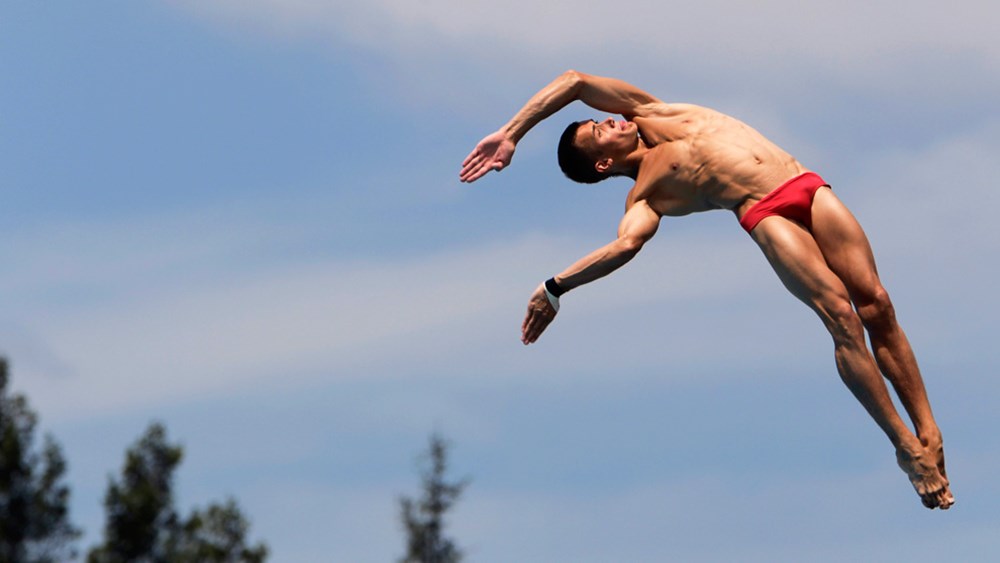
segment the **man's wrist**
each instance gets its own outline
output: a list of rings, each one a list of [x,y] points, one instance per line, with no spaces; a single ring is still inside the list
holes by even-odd
[[[552,277],[551,279],[545,281],[542,285],[546,298],[557,314],[560,308],[559,296],[565,293],[567,291],[559,285]]]
[[[547,292],[551,293],[554,297],[559,298],[569,290],[562,286],[552,277],[545,281],[544,284]]]
[[[516,146],[517,144],[527,131],[522,131],[520,127],[512,121],[501,128],[500,130],[506,140],[507,140]]]

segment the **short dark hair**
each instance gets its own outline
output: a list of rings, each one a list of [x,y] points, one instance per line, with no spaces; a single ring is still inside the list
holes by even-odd
[[[590,123],[593,120],[586,120],[572,123],[564,130],[559,142],[557,152],[559,166],[564,174],[570,179],[577,182],[591,184],[596,183],[607,178],[609,174],[603,174],[596,170],[595,166],[597,159],[593,157],[575,143],[576,134],[580,126],[586,123]]]

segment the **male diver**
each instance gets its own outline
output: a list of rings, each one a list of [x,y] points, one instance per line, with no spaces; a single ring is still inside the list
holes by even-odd
[[[615,175],[633,179],[616,240],[597,249],[540,285],[530,298],[522,330],[523,344],[533,344],[556,316],[561,294],[607,275],[631,260],[656,232],[661,218],[717,209],[730,209],[762,251],[787,289],[817,313],[834,340],[836,366],[843,381],[894,445],[898,462],[926,507],[948,509],[954,502],[946,475],[941,433],[934,419],[917,362],[877,273],[873,253],[862,227],[821,177],[741,121],[702,106],[664,102],[624,81],[568,70],[533,96],[507,124],[483,139],[461,164],[460,180],[470,182],[509,165],[517,143],[535,125],[576,99],[599,111],[622,115],[624,120],[585,121],[571,124],[563,134],[558,147],[559,166],[570,179],[590,184]],[[882,375],[891,382],[915,429],[912,433],[895,408]],[[866,330],[871,342],[871,351],[865,343]]]

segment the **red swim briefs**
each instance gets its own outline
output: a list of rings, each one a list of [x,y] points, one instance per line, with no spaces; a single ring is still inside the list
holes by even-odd
[[[776,215],[800,222],[810,230],[812,225],[811,206],[815,193],[820,187],[829,185],[818,175],[812,172],[806,172],[783,183],[752,206],[740,220],[741,225],[749,234],[760,221],[767,217]]]

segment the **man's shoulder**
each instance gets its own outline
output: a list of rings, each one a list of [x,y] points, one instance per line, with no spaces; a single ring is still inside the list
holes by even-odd
[[[629,191],[626,197],[626,210],[637,202],[657,198],[663,190],[663,185],[666,178],[663,174],[656,173],[653,166],[641,166],[640,171],[632,187]]]

